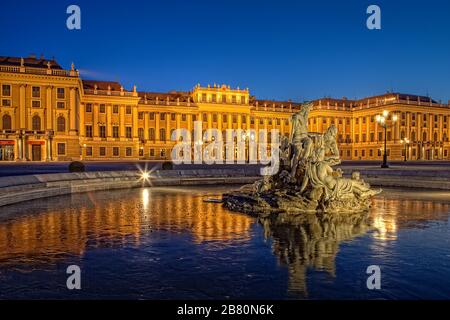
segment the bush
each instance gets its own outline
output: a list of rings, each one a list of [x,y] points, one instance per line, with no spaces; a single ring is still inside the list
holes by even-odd
[[[173,170],[173,163],[171,162],[164,162],[162,165],[162,170]]]
[[[82,162],[76,161],[69,163],[69,172],[73,173],[74,172],[85,172],[85,166]]]

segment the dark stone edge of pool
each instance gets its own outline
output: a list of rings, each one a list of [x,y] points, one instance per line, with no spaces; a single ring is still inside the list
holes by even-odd
[[[142,181],[140,171],[119,171],[45,174],[22,176],[0,177],[0,206],[8,205],[30,200],[83,192],[144,187],[204,185],[247,184],[260,179],[259,169],[210,169],[188,170],[161,170],[152,172],[148,181]],[[450,190],[450,180],[446,175],[442,175],[438,172],[433,175],[424,176],[411,171],[395,170],[384,171],[376,170],[360,170],[363,179],[371,185],[385,187],[422,188],[441,190]],[[345,168],[344,173],[348,176],[353,170]]]
[[[148,180],[144,180],[140,171],[120,171],[98,172],[68,173],[33,175],[26,176],[0,177],[0,206],[8,205],[30,200],[83,192],[145,187],[205,185],[243,184],[252,183],[261,177],[253,170],[227,170],[179,170],[157,171],[150,174]]]

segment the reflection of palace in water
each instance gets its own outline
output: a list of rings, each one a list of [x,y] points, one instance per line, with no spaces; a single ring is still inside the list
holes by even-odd
[[[376,230],[375,237],[381,240],[396,240],[398,229],[417,227],[423,226],[430,221],[440,221],[448,219],[450,208],[447,194],[447,201],[445,202],[422,200],[412,198],[410,199],[388,198],[375,198],[373,201],[373,207],[371,211],[371,223]]]
[[[289,292],[302,295],[307,296],[307,287],[306,283],[307,271],[310,268],[326,271],[333,276],[335,275],[335,259],[339,250],[339,244],[343,241],[347,241],[352,239],[367,232],[370,228],[367,215],[355,214],[335,214],[315,215],[311,214],[294,216],[285,214],[280,215],[276,217],[260,219],[260,223],[263,225],[266,237],[271,237],[273,240],[273,251],[279,258],[280,262],[287,265],[289,270]]]
[[[178,189],[166,190],[162,193],[157,190],[143,189],[131,191],[131,195],[127,196],[127,191],[115,192],[109,195],[91,197],[87,194],[74,195],[50,201],[52,209],[36,209],[40,212],[34,213],[32,208],[23,209],[27,204],[16,207],[19,212],[11,212],[12,219],[0,221],[0,263],[10,261],[21,262],[32,258],[56,260],[63,255],[83,255],[88,247],[138,246],[145,234],[153,230],[165,230],[173,232],[191,232],[194,242],[248,239],[250,226],[254,220],[250,217],[239,214],[231,214],[217,204],[203,202],[203,196],[196,196]],[[18,214],[29,210],[29,215]],[[71,207],[71,204],[82,204]],[[40,204],[47,203],[43,199]]]

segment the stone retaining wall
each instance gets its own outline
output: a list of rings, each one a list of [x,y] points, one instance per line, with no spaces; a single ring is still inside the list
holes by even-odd
[[[350,177],[353,171],[359,171],[361,174],[361,178],[373,186],[386,187],[418,188],[434,189],[441,190],[450,190],[450,171],[444,170],[434,170],[418,171],[394,169],[355,169],[343,168],[344,174],[345,176]]]
[[[188,170],[158,171],[153,173],[148,181],[142,181],[140,172],[136,171],[89,172],[79,173],[68,173],[36,175],[12,177],[0,177],[0,206],[12,204],[34,199],[57,196],[66,194],[115,189],[133,188],[147,186],[171,186],[204,185],[239,184],[252,183],[259,178],[255,170],[228,170]]]
[[[177,186],[200,185],[247,184],[260,179],[259,169],[254,168],[246,169],[213,169],[157,171],[151,174],[150,182],[144,182],[140,179],[141,175],[138,171],[119,171],[49,174],[24,176],[0,177],[0,206],[12,204],[34,199],[56,196],[67,194],[93,191],[141,187],[146,186]],[[420,188],[450,190],[450,173],[446,171],[426,171],[388,170],[359,170],[363,179],[374,186],[389,187]],[[344,175],[349,176],[354,169],[344,168]]]

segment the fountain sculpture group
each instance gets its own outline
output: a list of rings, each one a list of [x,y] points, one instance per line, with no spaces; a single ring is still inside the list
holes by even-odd
[[[332,169],[341,162],[336,138],[337,128],[333,125],[328,128],[324,134],[308,133],[308,116],[312,106],[311,102],[303,105],[300,111],[292,116],[292,132],[290,138],[281,137],[279,150],[280,154],[280,169],[276,175],[267,176],[251,185],[244,186],[240,190],[223,195],[223,202],[226,207],[232,210],[257,215],[264,215],[283,212],[293,213],[342,212],[362,212],[369,209],[371,202],[371,197],[381,192],[381,190],[374,190],[360,178],[359,172],[353,172],[351,178],[344,177],[341,169]]]

